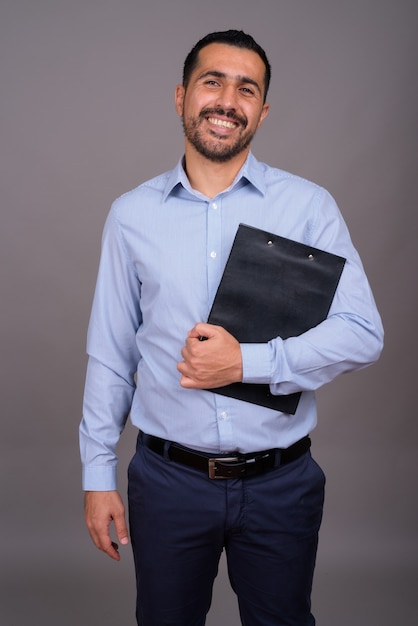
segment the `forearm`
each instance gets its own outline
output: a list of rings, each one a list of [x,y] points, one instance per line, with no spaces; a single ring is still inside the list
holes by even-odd
[[[269,385],[273,394],[287,394],[299,391],[316,389],[332,380],[342,373],[364,368],[376,361],[380,354],[383,342],[383,332],[380,324],[358,319],[336,315],[331,317],[315,328],[299,336],[284,340],[277,338],[266,344],[241,344],[243,363],[243,381],[249,383],[265,383]]]
[[[115,218],[115,214],[113,210],[107,220],[103,235],[102,252],[88,332],[87,344],[88,362],[83,405],[83,417],[80,427],[80,444],[83,467],[83,489],[94,491],[107,491],[116,489],[116,446],[130,410],[135,386],[134,378],[139,358],[136,342],[136,333],[141,323],[141,313],[139,303],[139,282],[132,264],[126,252]]]
[[[135,388],[133,384],[123,379],[114,372],[94,358],[90,357],[88,363],[83,405],[83,418],[80,425],[80,447],[83,470],[83,489],[94,491],[107,491],[116,489],[116,468],[117,464],[116,445],[123,430],[129,413]]]
[[[340,219],[330,220],[331,227],[326,232],[333,233],[332,241],[325,241],[323,236],[314,243],[325,250],[328,246],[333,252],[345,256],[346,262],[327,319],[317,326],[298,336],[285,339],[278,337],[265,344],[245,344],[241,346],[244,382],[269,384],[273,394],[287,394],[305,390],[314,390],[335,378],[342,373],[362,368],[376,361],[380,354],[383,344],[383,328],[370,287],[357,251],[353,247],[344,224]]]

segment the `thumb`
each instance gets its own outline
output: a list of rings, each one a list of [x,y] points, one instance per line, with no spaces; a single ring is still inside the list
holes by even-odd
[[[122,545],[127,545],[129,542],[129,534],[126,522],[124,513],[118,513],[113,518],[115,529],[118,539]]]
[[[214,325],[202,322],[198,322],[194,327],[189,333],[189,336],[195,338],[209,338],[215,334],[215,327]]]

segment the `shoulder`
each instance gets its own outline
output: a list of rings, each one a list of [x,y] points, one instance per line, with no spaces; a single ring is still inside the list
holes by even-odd
[[[154,201],[163,196],[166,186],[172,172],[168,171],[163,173],[144,182],[131,190],[126,192],[114,200],[112,207],[118,211],[125,210],[147,199],[154,200]]]
[[[306,201],[314,198],[319,199],[329,195],[326,189],[318,184],[294,173],[268,164],[257,160],[251,153],[247,163],[245,175],[261,190],[268,195],[270,194],[276,197],[282,194],[290,194],[294,198]]]
[[[267,186],[275,186],[279,185],[291,188],[293,192],[299,191],[311,194],[317,194],[322,195],[328,193],[326,189],[317,183],[292,172],[272,166],[263,162],[257,162],[260,172],[262,172],[265,182]]]
[[[263,177],[265,194],[268,203],[273,205],[277,203],[290,209],[294,212],[296,218],[299,214],[299,218],[310,216],[310,219],[316,219],[325,212],[327,214],[334,214],[339,212],[337,204],[334,198],[326,188],[317,183],[297,174],[260,162],[258,162],[259,170]]]
[[[124,193],[113,201],[109,214],[110,220],[115,222],[123,227],[137,222],[140,217],[152,214],[152,210],[161,205],[163,202],[167,186],[172,175],[172,171],[167,171],[142,183],[136,187]]]
[[[310,245],[315,245],[329,228],[331,224],[337,228],[341,226],[342,216],[336,201],[327,189],[317,183],[301,176],[256,160],[255,165],[257,172],[256,179],[262,181],[261,186],[264,190],[264,202],[280,216],[280,223],[288,236],[299,239]]]

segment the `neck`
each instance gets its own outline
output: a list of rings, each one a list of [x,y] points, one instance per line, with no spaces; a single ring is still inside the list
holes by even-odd
[[[247,158],[250,149],[248,149],[227,162],[219,163],[211,161],[186,144],[185,157],[185,165],[186,173],[192,188],[210,198],[212,198],[229,187],[232,183]]]

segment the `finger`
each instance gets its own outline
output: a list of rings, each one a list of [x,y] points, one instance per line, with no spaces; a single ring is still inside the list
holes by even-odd
[[[192,329],[188,331],[187,336],[188,338],[192,338],[194,339],[199,338],[199,334],[196,329],[197,325],[195,325]]]
[[[209,324],[201,322],[199,322],[188,332],[187,337],[188,339],[199,340],[205,340],[209,337],[214,335],[214,329],[216,328],[213,324]]]
[[[122,545],[127,545],[129,542],[129,534],[128,529],[126,523],[124,513],[114,517],[114,523],[116,532],[118,539]]]
[[[85,517],[86,523],[93,541],[97,548],[104,552],[110,557],[115,560],[120,560],[118,549],[118,545],[111,540],[110,533],[110,527],[113,520],[117,519],[118,524],[118,528],[124,540],[127,535],[124,513],[124,507],[121,498],[117,492],[112,491],[110,492],[86,492],[85,497]]]
[[[118,544],[117,544],[111,540],[108,528],[104,529],[99,529],[94,527],[90,529],[90,534],[95,545],[98,549],[106,554],[111,558],[115,560],[120,560],[120,556],[118,550]]]
[[[182,375],[180,379],[180,384],[183,388],[192,389],[196,388],[200,388],[198,383],[193,379],[185,375]]]
[[[200,322],[195,325],[193,332],[193,336],[198,338],[202,337],[209,338],[215,335],[218,327],[212,324]]]
[[[114,560],[119,561],[120,561],[119,547],[117,543],[112,541],[98,548]]]
[[[95,524],[90,530],[93,540],[95,544],[101,551],[113,553],[112,542],[110,535],[110,518],[107,523],[97,522]]]

